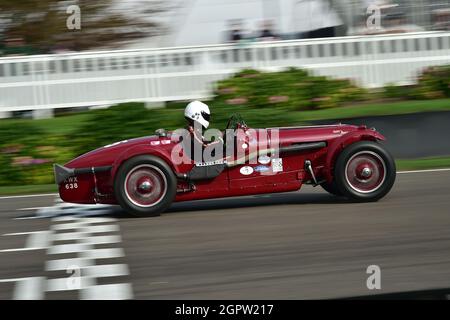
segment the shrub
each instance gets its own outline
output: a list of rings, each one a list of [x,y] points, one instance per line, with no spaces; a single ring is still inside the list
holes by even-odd
[[[312,76],[307,71],[294,68],[287,69],[289,70],[279,72],[265,73],[254,70],[245,70],[236,74],[229,78],[219,82],[215,93],[215,97],[212,103],[223,103],[229,105],[240,105],[247,108],[280,108],[294,111],[297,110],[314,109],[336,107],[348,102],[364,99],[366,91],[353,85],[347,80],[336,80],[320,76]]]
[[[142,136],[152,135],[156,129],[163,127],[170,129],[174,129],[185,125],[184,117],[180,110],[174,109],[147,109],[143,103],[127,103],[113,106],[107,109],[103,109],[92,111],[93,115],[79,130],[79,132],[72,133],[71,142],[74,147],[74,153],[78,155],[102,146],[119,141]]]
[[[47,150],[41,148],[43,143],[48,143],[43,139],[44,133],[31,123],[22,121],[15,123],[2,123],[0,126],[0,137],[2,137],[0,141],[0,185],[6,186],[13,185],[48,183],[52,180],[52,175],[48,175],[52,169],[51,163],[53,162],[55,155],[48,154]]]
[[[429,99],[446,98],[450,98],[450,65],[445,66],[430,67],[424,70],[419,77],[417,87],[412,93],[412,97],[418,99]]]
[[[411,93],[415,89],[409,86],[399,86],[392,83],[391,83],[389,84],[383,88],[383,97],[390,99],[406,99],[411,98]]]

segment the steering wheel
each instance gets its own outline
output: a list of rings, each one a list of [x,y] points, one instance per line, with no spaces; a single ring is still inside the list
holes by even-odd
[[[238,128],[247,128],[247,126],[245,122],[240,114],[233,114],[228,121],[226,128],[226,129],[230,129],[235,130]]]
[[[246,130],[248,127],[247,125],[240,114],[232,114],[232,115],[228,121],[225,132],[230,129],[233,130],[233,135],[235,140],[237,138],[236,134],[236,130],[238,129],[242,129]],[[226,144],[227,140],[225,137],[224,146],[226,149]]]

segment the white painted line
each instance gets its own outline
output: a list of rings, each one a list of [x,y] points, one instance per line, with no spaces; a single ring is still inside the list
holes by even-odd
[[[48,215],[47,217],[45,216],[32,216],[28,217],[22,217],[14,218],[14,220],[26,220],[39,219],[48,218]]]
[[[49,207],[32,207],[30,208],[21,208],[15,210],[17,211],[35,211],[48,208]]]
[[[94,245],[102,244],[117,243],[121,242],[121,237],[118,235],[107,235],[105,236],[93,236],[81,239],[81,243],[89,244]]]
[[[32,232],[28,233],[29,235],[27,239],[25,247],[23,248],[8,249],[0,250],[0,253],[17,252],[25,251],[38,250],[46,249],[50,246],[49,245],[50,240],[49,240],[51,232],[49,231],[40,231],[36,232]],[[16,234],[6,234],[9,235],[18,235]],[[28,234],[26,233],[17,233],[20,234]]]
[[[12,278],[10,279],[0,279],[0,283],[16,282],[17,282],[29,279],[30,278]]]
[[[123,284],[118,284],[98,285],[87,288],[81,290],[81,299],[86,300],[121,300],[132,299],[133,297],[131,285],[127,283],[121,283]]]
[[[7,199],[27,198],[38,197],[45,197],[52,196],[56,196],[59,194],[53,193],[51,194],[45,194],[27,195],[10,196],[6,196],[0,197],[0,200]]]
[[[92,224],[109,223],[116,222],[117,220],[116,218],[102,217],[84,217],[79,219],[83,219],[83,221],[86,221]]]
[[[41,232],[48,232],[46,231],[35,231],[31,232],[25,232],[9,233],[2,235],[4,236],[13,236],[28,235]]]
[[[46,291],[49,292],[64,291],[68,291],[69,289],[68,283],[69,279],[70,278],[58,278],[56,279],[48,279],[46,285]],[[80,287],[81,285],[81,277],[80,279]]]
[[[396,172],[399,174],[404,174],[417,173],[421,173],[438,172],[443,172],[450,171],[450,168],[444,168],[442,169],[436,169],[422,170],[404,171]]]
[[[125,276],[129,275],[129,270],[127,264],[112,264],[108,265],[92,265],[82,269],[80,274],[83,276],[99,278],[106,277],[110,277]]]
[[[76,266],[80,268],[82,268],[90,266],[94,264],[94,263],[93,259],[76,258],[72,258],[70,259],[69,259],[50,260],[46,262],[45,271],[53,271],[68,270],[69,267]]]
[[[46,278],[40,277],[30,277],[17,282],[14,290],[13,299],[16,300],[42,300],[44,297],[43,284]]]
[[[108,225],[101,225],[85,226],[80,228],[79,230],[80,232],[93,233],[91,234],[98,233],[117,232],[120,230],[118,225],[114,224],[110,224]]]
[[[116,222],[117,220],[116,218],[102,217],[84,217],[83,215],[79,214],[80,215],[71,216],[73,215],[67,216],[58,216],[51,219],[55,222],[61,222],[72,223],[78,221],[86,223],[94,224],[109,223]]]
[[[77,221],[80,219],[76,216],[58,216],[60,217],[55,217],[51,219],[55,222],[70,222]]]
[[[88,235],[87,234],[86,232],[67,232],[63,233],[57,233],[52,236],[53,241],[64,241],[79,240],[84,238]]]
[[[36,215],[55,216],[53,217],[66,216],[75,216],[79,217],[88,216],[99,216],[103,215],[110,214],[112,206],[110,205],[100,205],[102,204],[94,205],[86,205],[67,203],[62,202],[55,205],[51,207],[47,207],[37,210]]]
[[[19,252],[28,251],[30,251],[42,249],[47,249],[45,248],[16,248],[14,249],[6,249],[0,250],[0,253]]]
[[[55,245],[51,247],[49,247],[47,253],[50,254],[59,254],[76,253],[88,250],[92,249],[90,248],[92,247],[88,244],[82,244],[76,243],[74,244],[69,244]]]
[[[51,227],[51,229],[55,231],[60,230],[66,230],[79,229],[89,224],[88,221],[79,220],[81,221],[77,222],[68,223],[58,224],[53,224]]]
[[[27,239],[26,246],[27,248],[44,249],[48,248],[50,243],[50,238],[51,232],[49,231],[40,231],[42,232],[31,233]]]
[[[93,286],[95,287],[95,282],[96,282],[95,278],[80,277],[78,285],[74,283],[76,281],[69,276],[66,278],[48,279],[47,282],[46,292],[65,291],[80,290],[84,288],[89,288]],[[74,287],[74,285],[77,286],[78,287]]]
[[[124,253],[123,249],[119,248],[103,248],[101,249],[94,249],[81,252],[80,251],[80,256],[81,258],[94,259],[103,259],[114,258],[123,257]]]

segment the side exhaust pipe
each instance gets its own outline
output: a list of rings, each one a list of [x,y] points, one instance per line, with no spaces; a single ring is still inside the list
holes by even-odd
[[[54,169],[55,181],[57,185],[59,185],[64,182],[64,181],[70,177],[75,176],[74,169],[70,169],[65,167],[58,164],[54,164]]]
[[[65,181],[67,179],[71,177],[83,174],[87,174],[92,173],[92,174],[109,171],[112,169],[112,166],[95,167],[85,168],[74,168],[76,169],[67,168],[58,164],[54,164],[54,169],[55,181],[57,185],[59,185]]]

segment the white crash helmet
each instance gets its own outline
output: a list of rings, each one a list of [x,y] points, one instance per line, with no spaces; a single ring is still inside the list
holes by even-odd
[[[209,124],[210,116],[210,110],[208,106],[208,105],[199,101],[194,101],[190,103],[189,103],[185,109],[185,118],[189,120],[189,119],[197,122],[201,124],[205,129],[208,128]]]

